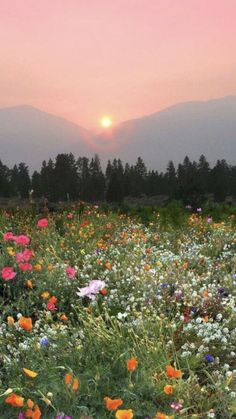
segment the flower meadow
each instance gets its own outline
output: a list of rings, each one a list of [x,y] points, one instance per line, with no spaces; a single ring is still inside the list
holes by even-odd
[[[236,418],[236,238],[235,219],[231,214],[214,221],[214,215],[183,209],[182,222],[177,226],[162,220],[162,213],[154,213],[151,222],[143,224],[138,217],[106,211],[99,207],[79,203],[56,213],[40,216],[29,210],[1,211],[0,218],[1,249],[0,256],[0,301],[1,307],[0,330],[0,419],[100,419],[111,418],[119,419]]]

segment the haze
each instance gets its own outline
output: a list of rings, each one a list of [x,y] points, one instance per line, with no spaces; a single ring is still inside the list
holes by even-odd
[[[236,28],[236,0],[115,0],[67,0],[0,0],[0,14],[1,18],[0,31],[0,88],[1,92],[0,107],[27,104],[66,118],[89,129],[97,127],[102,116],[108,114],[115,123],[152,113],[179,102],[191,100],[206,100],[236,94],[236,57],[235,50]]]

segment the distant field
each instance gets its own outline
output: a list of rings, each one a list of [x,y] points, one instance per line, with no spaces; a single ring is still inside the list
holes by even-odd
[[[28,208],[28,200],[21,203],[15,199],[14,210],[1,210],[0,217],[1,249],[0,256],[0,302],[1,306],[0,333],[0,417],[4,419],[18,418],[49,419],[111,419],[226,418],[235,418],[236,412],[236,237],[234,207],[208,205],[205,209],[184,209],[174,203],[160,209],[119,207],[113,212],[106,206],[75,204],[66,209],[61,208],[55,213],[40,215]],[[4,206],[5,200],[0,199],[0,207]]]

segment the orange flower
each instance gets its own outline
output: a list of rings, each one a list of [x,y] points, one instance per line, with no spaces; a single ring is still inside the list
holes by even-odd
[[[168,394],[172,394],[174,389],[172,385],[167,385],[165,386],[163,391],[165,392],[163,393],[170,395]]]
[[[152,267],[148,264],[145,264],[144,266],[144,270],[149,271],[151,268]]]
[[[24,398],[14,393],[10,394],[5,400],[5,403],[9,404],[14,407],[22,407],[24,404]]]
[[[34,405],[34,402],[30,399],[28,399],[26,403],[29,408],[32,409]]]
[[[41,271],[42,267],[41,264],[38,263],[34,265],[34,269],[36,272]]]
[[[130,409],[126,410],[117,410],[115,417],[117,419],[132,419],[134,416],[133,411]]]
[[[33,285],[32,280],[27,280],[26,283],[26,287],[32,289],[33,287]]]
[[[130,358],[127,362],[127,367],[128,371],[132,372],[133,371],[137,368],[138,362],[136,358]]]
[[[107,289],[106,288],[102,288],[100,291],[100,294],[104,296],[108,295],[107,294]]]
[[[166,368],[166,376],[169,378],[179,378],[183,375],[182,374],[181,370],[176,369],[170,365],[167,365]]]
[[[30,403],[32,407],[29,409],[27,409],[24,413],[25,417],[27,418],[36,419],[40,419],[41,415],[41,412],[38,405],[34,405],[34,404],[30,399],[28,400],[32,403]],[[28,403],[27,404],[28,406]]]
[[[121,399],[112,399],[108,397],[105,397],[104,399],[106,406],[107,409],[111,411],[115,410],[123,404],[123,400]]]
[[[156,419],[174,419],[174,418],[173,414],[172,416],[169,416],[163,413],[159,412],[157,412],[157,414],[155,418]]]
[[[38,374],[38,373],[28,369],[24,368],[23,369],[23,370],[26,376],[30,378],[35,378]]]
[[[69,373],[67,373],[64,378],[64,381],[66,385],[70,384],[73,378],[73,376]]]
[[[32,325],[32,319],[29,317],[25,317],[21,316],[18,322],[18,323],[20,327],[27,331],[31,331],[33,326]]]
[[[57,302],[57,297],[53,296],[47,301],[52,304],[56,304]]]
[[[64,314],[63,313],[60,317],[60,320],[65,321],[69,320],[68,319],[68,317]]]
[[[73,391],[77,391],[79,387],[79,383],[80,385],[79,380],[78,378],[75,378],[73,382],[72,389]]]
[[[109,270],[113,269],[112,268],[112,266],[110,262],[107,262],[105,265],[105,267]]]

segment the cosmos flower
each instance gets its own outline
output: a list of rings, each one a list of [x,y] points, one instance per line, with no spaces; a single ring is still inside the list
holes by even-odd
[[[77,295],[81,297],[87,297],[93,300],[100,291],[102,289],[105,287],[105,282],[100,280],[91,280],[88,285],[88,286],[81,288],[79,288],[79,292],[77,292]]]
[[[65,271],[69,279],[73,279],[76,275],[76,271],[75,268],[74,268],[70,266],[66,268]]]

